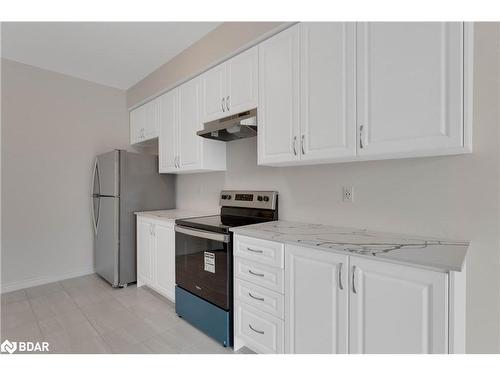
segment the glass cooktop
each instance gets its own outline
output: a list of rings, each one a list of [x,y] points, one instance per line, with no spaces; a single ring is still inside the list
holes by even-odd
[[[176,224],[188,227],[222,233],[229,233],[229,228],[233,227],[240,226],[248,225],[258,223],[265,221],[261,218],[251,217],[247,217],[224,215],[225,216],[217,215],[208,216],[180,219],[176,220]]]

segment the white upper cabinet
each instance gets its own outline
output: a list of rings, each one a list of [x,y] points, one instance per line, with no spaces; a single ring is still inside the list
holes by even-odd
[[[181,169],[196,169],[201,167],[200,150],[202,146],[203,138],[195,134],[203,128],[200,116],[200,80],[194,79],[180,86],[178,90],[178,96],[179,100],[178,107],[179,114],[178,135],[179,139],[178,164]]]
[[[262,165],[268,164],[283,163],[299,160],[300,156],[299,149],[300,145],[299,108],[299,25],[296,25],[259,44],[259,95],[258,118],[258,163]]]
[[[226,64],[221,64],[203,74],[201,78],[204,101],[203,110],[203,121],[206,122],[225,117],[226,108],[225,104],[226,96]]]
[[[299,354],[347,353],[348,331],[348,257],[330,252],[290,245],[286,245],[285,262],[285,353]]]
[[[388,353],[392,354],[415,353],[448,353],[448,285],[446,273],[437,272],[354,257],[350,257],[350,293],[349,339],[350,353]]]
[[[134,144],[142,141],[143,128],[145,121],[145,111],[143,105],[131,111],[129,115],[130,127],[130,144]]]
[[[259,58],[260,63],[259,72],[259,165],[287,165],[320,163],[348,157],[352,158],[356,155],[355,90],[355,23],[333,23],[301,23],[279,34],[260,45]]]
[[[359,23],[357,27],[357,116],[359,140],[358,151],[359,156],[384,156],[393,157],[409,155],[441,154],[463,152],[464,140],[464,23],[448,22],[411,22],[397,23],[375,22],[373,23]]]
[[[300,88],[301,160],[306,161],[328,161],[335,158],[352,157],[356,155],[355,104],[356,99],[355,92],[355,32],[356,24],[339,22],[300,23]]]
[[[203,101],[203,122],[206,122],[225,117],[251,109],[256,108],[258,103],[258,47],[254,47],[215,67],[205,73],[201,77]]]
[[[226,102],[226,106],[228,109],[228,115],[235,114],[258,107],[258,47],[254,47],[238,55],[226,62],[227,70],[227,78],[226,85],[227,89]]]
[[[259,44],[259,105],[258,162],[262,165],[278,166],[454,154],[471,152],[471,78],[472,25],[454,22],[374,23],[300,23]]]
[[[177,105],[178,101],[178,90],[173,90],[168,92],[160,97],[160,119],[159,142],[158,148],[159,152],[159,173],[171,173],[177,170],[177,158],[178,152],[177,137],[178,109]]]
[[[203,124],[201,120],[201,83],[199,78],[195,78],[180,86],[168,92],[160,97],[160,112],[159,169],[159,173],[188,173],[210,171],[220,171],[226,169],[226,143],[203,138],[197,135],[197,131],[203,129]]]
[[[159,129],[159,111],[160,103],[158,98],[157,98],[135,109],[130,112],[130,143],[133,144],[146,141],[158,137]]]

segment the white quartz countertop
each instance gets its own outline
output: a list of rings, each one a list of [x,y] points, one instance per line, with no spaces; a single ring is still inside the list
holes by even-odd
[[[235,233],[246,236],[331,251],[343,253],[350,255],[362,256],[411,265],[443,271],[461,271],[468,247],[470,242],[443,239],[429,238],[418,236],[369,231],[364,229],[347,228],[316,224],[299,223],[283,221],[273,221],[257,224],[238,227],[230,229]]]
[[[175,224],[175,220],[179,219],[183,219],[193,217],[205,216],[218,214],[217,210],[206,211],[200,211],[185,209],[172,209],[168,210],[146,211],[139,212],[135,212],[136,215],[139,216],[159,220]]]

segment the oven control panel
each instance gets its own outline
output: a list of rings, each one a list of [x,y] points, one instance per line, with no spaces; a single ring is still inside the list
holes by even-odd
[[[222,191],[220,197],[220,206],[245,207],[254,208],[275,209],[277,204],[277,200],[278,194],[276,191]]]

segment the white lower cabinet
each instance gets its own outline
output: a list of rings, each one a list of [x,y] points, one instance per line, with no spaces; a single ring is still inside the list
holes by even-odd
[[[171,224],[138,217],[137,222],[137,283],[138,287],[146,285],[172,301],[175,301],[175,237],[174,226]]]
[[[153,282],[153,246],[152,223],[138,217],[137,222],[137,285],[141,286],[146,284],[150,286]]]
[[[386,262],[353,255],[346,255],[331,251],[293,245],[284,244],[284,263],[282,267],[271,267],[255,260],[255,256],[250,252],[239,251],[234,275],[234,315],[235,351],[243,346],[260,353],[449,353],[449,336],[448,317],[451,311],[449,304],[449,273]],[[280,243],[236,235],[234,239],[235,249],[280,249]],[[284,275],[284,289],[279,288],[279,281],[269,283],[270,275],[279,275],[281,271]]]
[[[430,271],[411,267],[369,260],[358,257],[350,257],[350,286],[349,353],[448,353],[448,277],[446,273]]]
[[[235,250],[234,269],[234,350],[237,350],[244,346],[258,353],[284,354],[284,271],[283,256],[284,244],[276,242],[235,235],[233,245]]]
[[[347,353],[348,333],[348,288],[347,283],[348,257],[324,251],[290,245],[286,245],[285,260],[285,326],[286,334],[285,349],[286,353],[311,354],[334,353]]]
[[[284,325],[283,320],[277,318],[236,300],[234,306],[234,313],[235,325],[234,327],[235,341],[234,347],[246,346],[259,353],[272,354],[278,354],[283,353],[284,335]]]

